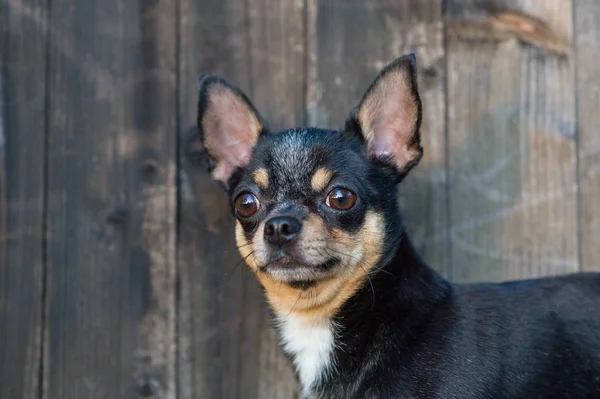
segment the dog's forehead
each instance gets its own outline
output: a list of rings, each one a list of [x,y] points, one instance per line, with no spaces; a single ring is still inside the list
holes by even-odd
[[[277,189],[276,191],[289,193],[294,192],[305,192],[316,170],[321,167],[330,165],[332,156],[336,132],[312,129],[292,129],[279,133],[270,135],[259,142],[255,163],[256,167],[264,168],[268,174],[269,181],[273,184],[272,187]]]
[[[291,130],[281,134],[274,142],[274,145],[269,149],[270,161],[269,169],[273,174],[275,179],[281,184],[288,184],[293,182],[302,181],[311,176],[318,164],[323,163],[328,161],[326,148],[319,144],[318,140],[305,130]]]
[[[364,153],[362,143],[354,137],[346,135],[338,131],[313,128],[300,128],[287,130],[283,132],[263,135],[255,146],[251,163],[247,171],[247,177],[277,201],[292,199],[302,201],[306,197],[322,191],[334,177],[353,180],[365,175]]]

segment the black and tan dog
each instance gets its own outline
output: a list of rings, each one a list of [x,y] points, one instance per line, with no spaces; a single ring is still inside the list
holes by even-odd
[[[600,274],[584,274],[498,284],[454,285],[444,280],[422,261],[405,234],[397,206],[396,187],[422,156],[419,133],[422,110],[417,88],[414,56],[405,56],[388,65],[379,75],[340,131],[304,127],[273,134],[246,96],[227,80],[208,74],[200,79],[198,123],[202,139],[210,158],[212,176],[227,189],[237,221],[236,236],[240,252],[261,283],[273,311],[283,350],[292,360],[306,398],[600,398]]]

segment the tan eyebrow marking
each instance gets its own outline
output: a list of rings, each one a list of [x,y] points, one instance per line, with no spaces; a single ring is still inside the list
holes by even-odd
[[[323,190],[331,180],[333,176],[332,172],[324,168],[319,168],[314,174],[311,179],[311,186],[314,191],[319,192]]]
[[[260,168],[253,172],[253,179],[256,184],[262,189],[265,190],[268,188],[269,182],[269,176],[267,170],[264,168]]]

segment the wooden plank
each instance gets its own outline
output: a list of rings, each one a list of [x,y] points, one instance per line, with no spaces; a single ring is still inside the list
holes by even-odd
[[[182,138],[181,180],[182,184],[179,259],[181,275],[179,369],[179,392],[182,397],[231,398],[290,398],[297,393],[297,385],[289,363],[282,355],[272,329],[264,298],[256,280],[245,265],[241,264],[234,238],[234,222],[225,193],[210,180],[197,143],[188,138],[194,136],[197,98],[196,83],[200,73],[218,73],[233,81],[247,93],[275,131],[301,124],[304,113],[304,66],[303,1],[265,0],[214,0],[201,2],[186,0],[181,4],[181,51],[180,70]]]
[[[315,26],[315,31],[309,35],[310,53],[310,72],[308,88],[308,117],[311,125],[339,128],[360,99],[381,68],[390,61],[406,53],[415,53],[417,57],[419,86],[424,108],[424,121],[421,134],[425,154],[421,162],[400,186],[400,200],[408,230],[414,243],[430,265],[447,276],[451,276],[448,251],[447,220],[447,194],[445,120],[445,60],[442,9],[442,0],[411,0],[393,1],[381,0],[366,2],[358,0],[342,1],[311,0],[314,12],[309,14],[309,26]]]
[[[574,89],[570,56],[562,57],[548,50],[526,45],[513,33],[497,36],[490,24],[490,11],[475,8],[472,1],[453,0],[448,5],[448,61],[449,147],[452,256],[455,280],[460,281],[502,280],[577,271],[579,267],[577,245],[577,199],[574,106]],[[545,22],[560,40],[569,43],[571,39],[571,1],[556,0],[548,1],[507,0],[495,2],[497,13],[509,8],[538,18]],[[520,18],[516,26],[527,33],[533,25]],[[505,18],[496,14],[496,21]],[[480,26],[488,27],[477,31]]]
[[[305,31],[305,0],[255,0],[248,2],[250,46],[249,50],[251,70],[250,80],[252,100],[268,120],[272,131],[279,131],[305,124],[305,92],[306,70]],[[291,398],[299,396],[299,389],[289,361],[282,354],[277,337],[271,326],[271,318],[267,311],[266,303],[258,284],[253,281],[248,286],[248,301],[254,301],[244,308],[245,314],[254,316],[245,318],[244,335],[241,344],[241,364],[240,397],[273,398]],[[254,355],[258,353],[258,371],[254,360]],[[257,301],[261,302],[257,312]],[[251,392],[257,392],[251,396],[246,395]]]
[[[46,46],[45,25],[47,17],[44,1],[10,1],[0,4],[0,19],[2,27],[0,37],[0,234],[0,398],[37,398],[39,391],[39,377],[42,353],[41,337],[43,326],[42,310],[44,271],[43,239],[45,132],[45,60]]]
[[[181,196],[178,253],[178,265],[181,277],[180,288],[178,330],[178,391],[181,397],[213,397],[232,398],[238,396],[239,378],[239,334],[244,317],[241,311],[244,299],[244,285],[241,278],[244,265],[238,265],[239,258],[235,244],[232,222],[226,197],[220,188],[210,181],[204,162],[198,158],[196,141],[189,141],[194,138],[197,100],[197,79],[204,69],[218,71],[237,80],[244,78],[245,56],[245,39],[239,34],[228,34],[229,28],[236,32],[244,26],[244,9],[241,2],[234,4],[228,1],[182,1],[180,9],[180,56],[179,65],[180,85],[181,154]]]
[[[580,216],[582,266],[584,270],[600,270],[600,248],[597,241],[600,236],[600,167],[600,114],[598,110],[600,106],[600,83],[598,79],[600,75],[600,12],[600,3],[595,0],[574,0],[575,24],[575,39],[574,50],[576,71],[578,144],[580,201]]]
[[[51,399],[148,397],[175,399],[175,326],[176,144],[175,3],[167,0],[148,2],[124,2],[116,0],[56,0],[52,2],[49,79],[49,158],[48,247],[48,322],[44,397]]]

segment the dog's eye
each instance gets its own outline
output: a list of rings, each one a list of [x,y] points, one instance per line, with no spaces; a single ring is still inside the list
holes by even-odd
[[[235,201],[235,205],[236,213],[241,217],[245,218],[249,217],[253,215],[257,212],[260,207],[260,203],[254,194],[249,193],[245,193],[238,196]]]
[[[356,194],[349,190],[344,188],[334,188],[328,195],[326,199],[326,204],[330,207],[337,210],[348,210],[352,208],[356,202],[357,198]]]

